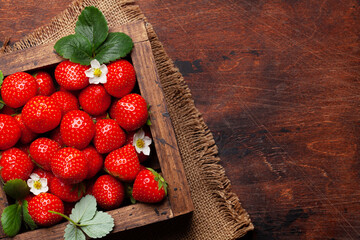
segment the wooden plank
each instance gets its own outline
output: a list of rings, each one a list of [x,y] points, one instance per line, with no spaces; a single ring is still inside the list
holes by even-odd
[[[0,213],[2,213],[5,207],[6,208],[8,205],[7,198],[5,193],[2,187],[0,187]],[[0,234],[0,238],[3,238],[5,235],[3,231],[3,229],[1,226]]]
[[[0,57],[0,68],[5,76],[20,71],[27,71],[47,66],[61,62],[64,59],[58,55],[53,48],[54,44],[53,42],[51,43],[42,45],[18,51]],[[129,24],[119,26],[111,29],[111,31],[116,32],[123,32],[127,34],[132,38],[134,43],[144,41],[148,39],[144,24],[140,21],[129,23]]]
[[[115,226],[112,232],[113,233],[130,229],[149,224],[161,221],[166,220],[173,217],[169,202],[165,200],[165,201],[160,204],[144,204],[140,203],[124,207],[114,210],[108,212],[114,219]],[[64,231],[68,222],[65,222],[54,226],[49,228],[43,228],[31,231],[16,235],[13,239],[19,240],[38,239],[45,239],[49,240],[62,239],[64,234]]]
[[[168,113],[165,100],[160,81],[158,77],[154,58],[152,52],[151,46],[149,41],[137,42],[132,53],[132,57],[135,70],[137,74],[138,82],[140,88],[141,94],[151,106],[151,111],[150,118],[153,123],[151,127],[152,136],[154,141],[163,175],[169,186],[168,195],[174,215],[176,216],[193,211],[193,205],[190,194],[190,190],[186,178],[172,123]]]

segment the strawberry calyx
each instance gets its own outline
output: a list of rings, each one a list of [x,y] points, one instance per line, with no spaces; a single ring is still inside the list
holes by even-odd
[[[153,169],[151,168],[147,168],[147,170],[149,170],[154,176],[154,180],[158,182],[158,187],[159,191],[163,186],[164,190],[166,196],[167,194],[168,185],[167,183],[163,177]]]

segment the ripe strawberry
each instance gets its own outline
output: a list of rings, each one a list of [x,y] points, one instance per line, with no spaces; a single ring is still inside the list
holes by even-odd
[[[85,72],[89,67],[90,66],[79,65],[81,64],[70,62],[69,59],[58,64],[55,70],[55,78],[56,80],[59,84],[61,86],[67,90],[77,90],[82,89],[89,85],[89,78],[85,76]]]
[[[0,150],[4,150],[14,146],[20,138],[21,136],[21,129],[17,121],[12,117],[8,115],[2,114],[0,114]]]
[[[63,118],[60,125],[60,131],[62,139],[65,144],[70,147],[74,147],[78,149],[83,149],[88,146],[94,136],[95,132],[95,125],[89,115],[83,111],[79,110],[74,110],[67,113]]]
[[[119,207],[123,201],[124,199],[125,193],[123,184],[111,175],[101,175],[96,181],[94,185],[92,190],[92,194],[96,199],[97,202],[100,207],[106,210],[111,210]]]
[[[52,172],[48,171],[46,171],[40,168],[35,168],[37,169],[34,169],[32,173],[38,174],[37,175],[41,178],[46,178],[47,180],[47,185],[49,186],[53,178],[55,177]]]
[[[55,89],[53,80],[49,73],[42,71],[38,71],[34,76],[38,85],[38,94],[40,95],[49,96],[55,92]]]
[[[136,76],[135,71],[131,63],[123,59],[121,59],[111,63],[107,66],[108,70],[107,77],[107,81],[104,85],[107,92],[111,95],[115,97],[120,98],[130,93],[133,89],[135,85],[136,80]]]
[[[148,118],[147,104],[144,98],[138,94],[128,94],[117,102],[115,109],[115,118],[117,122],[121,127],[127,131],[133,131],[143,126],[146,122]]]
[[[105,88],[101,85],[97,85],[91,84],[80,92],[79,99],[80,106],[81,106],[84,111],[91,115],[100,115],[105,113],[109,107],[111,103],[111,96],[106,92]]]
[[[6,182],[13,179],[21,179],[25,181],[28,179],[33,170],[34,166],[34,165],[29,156],[24,152],[17,148],[11,148],[3,152],[0,161],[0,168],[1,166],[0,174],[4,182]]]
[[[62,139],[60,130],[60,126],[56,128],[50,132],[50,139],[58,143],[61,147],[65,146],[65,145]]]
[[[148,148],[149,152],[148,154],[146,151],[147,141],[149,141],[151,145],[151,134],[150,130],[148,126],[144,126],[144,127],[136,131],[132,131],[128,133],[127,134],[125,144],[131,144],[135,147],[140,163],[145,162],[143,161],[147,160],[150,155],[150,148]],[[136,134],[136,139],[134,142],[134,136]],[[146,154],[143,153],[145,152]]]
[[[28,204],[28,211],[31,217],[36,224],[40,226],[51,226],[61,221],[62,217],[56,214],[49,212],[50,210],[64,214],[64,207],[63,203],[60,198],[52,194],[48,193],[41,193],[38,195],[33,197]]]
[[[115,115],[117,111],[116,109],[117,103],[120,99],[117,99],[113,100],[108,112],[109,112],[109,115],[111,119],[115,119]]]
[[[58,105],[60,108],[63,116],[68,112],[72,110],[78,110],[79,108],[79,104],[77,98],[71,93],[67,91],[60,91],[56,92],[50,96]]]
[[[125,142],[126,136],[124,132],[116,122],[115,120],[111,119],[102,119],[97,122],[95,126],[96,128],[95,136],[93,140],[96,149],[100,154],[108,153],[122,146]]]
[[[152,169],[141,170],[137,176],[134,182],[133,186],[132,195],[135,200],[142,202],[150,203],[154,203],[159,202],[163,200],[167,193],[167,184],[160,174],[159,174]]]
[[[94,147],[89,145],[88,147],[81,151],[84,153],[84,154],[88,162],[88,173],[86,179],[89,179],[93,177],[100,171],[103,166],[103,159],[102,155],[98,153]]]
[[[130,145],[125,145],[123,147],[113,151],[107,155],[104,164],[105,169],[107,172],[123,181],[133,181],[140,170],[140,165],[134,146]]]
[[[54,175],[64,181],[65,183],[72,184],[78,183],[82,181],[86,178],[88,171],[87,160],[85,156],[81,151],[71,147],[67,147],[59,150],[54,156],[51,161],[51,168]]]
[[[85,193],[85,187],[82,183],[71,185],[73,184],[68,184],[61,180],[61,179],[54,177],[49,186],[49,192],[53,194],[60,198],[62,201],[67,202],[76,202],[80,200]]]
[[[45,170],[50,171],[51,171],[51,161],[54,156],[60,148],[60,145],[56,142],[48,138],[42,137],[37,139],[31,143],[29,151],[31,156],[36,163]]]
[[[27,73],[23,72],[19,72],[12,74],[5,78],[2,85],[1,90],[1,95],[3,100],[5,104],[13,108],[18,108],[24,106],[26,102],[28,102],[32,97],[36,96],[38,89],[38,85],[34,77]]]
[[[24,107],[22,111],[22,117],[25,124],[30,130],[36,133],[44,133],[51,130],[55,128],[59,125],[61,118],[61,111],[57,103],[47,96],[36,96],[29,100]]]
[[[22,144],[27,144],[34,140],[37,136],[37,134],[33,132],[27,127],[23,121],[22,116],[22,114],[20,113],[14,117],[17,121],[21,130],[21,134],[20,141]]]

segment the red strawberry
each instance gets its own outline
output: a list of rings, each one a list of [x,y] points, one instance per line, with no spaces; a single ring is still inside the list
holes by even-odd
[[[53,173],[49,171],[46,171],[40,168],[35,168],[37,169],[34,169],[32,173],[38,174],[37,175],[41,178],[46,178],[47,180],[47,185],[49,186],[51,182],[54,177]]]
[[[22,111],[22,117],[25,124],[30,130],[36,133],[44,133],[51,130],[55,128],[59,125],[61,118],[61,110],[55,101],[53,101],[50,97],[46,96],[36,96],[27,102]]]
[[[2,114],[0,114],[0,150],[4,150],[14,146],[20,138],[21,136],[21,129],[17,121],[12,117],[8,115]]]
[[[85,179],[88,171],[87,160],[85,156],[81,151],[71,147],[67,147],[59,150],[51,160],[51,168],[54,175],[62,180],[66,183],[71,184],[79,183]]]
[[[114,209],[119,207],[123,201],[125,196],[124,187],[122,183],[112,176],[108,175],[101,175],[96,181],[93,187],[92,191],[92,195],[95,197],[98,204],[101,208],[108,210]]]
[[[104,85],[107,92],[111,95],[115,97],[120,98],[130,93],[133,89],[135,85],[136,80],[136,76],[135,71],[131,63],[123,59],[121,59],[111,63],[107,66],[108,70],[107,77],[107,81]]]
[[[147,122],[148,116],[147,106],[146,102],[144,98],[138,94],[129,94],[124,97],[118,101],[115,110],[115,118],[117,122],[121,127],[127,131],[133,131],[143,126]]]
[[[20,113],[14,117],[17,121],[21,130],[21,134],[20,141],[22,144],[27,144],[34,140],[36,138],[37,134],[33,132],[27,127],[23,121],[22,116],[22,114]]]
[[[101,154],[99,154],[93,146],[89,146],[83,150],[82,151],[84,154],[88,162],[88,173],[86,179],[89,179],[93,177],[100,171],[103,166],[103,158]]]
[[[71,93],[67,91],[60,91],[56,92],[50,96],[58,105],[60,108],[63,116],[68,112],[72,110],[78,110],[79,108],[79,104],[77,98]]]
[[[80,200],[84,194],[85,192],[85,186],[81,183],[73,185],[65,183],[65,182],[58,178],[54,177],[49,186],[49,192],[59,197],[62,201],[69,202],[76,202]]]
[[[32,97],[36,96],[38,89],[38,85],[34,77],[27,73],[23,72],[19,72],[12,74],[5,78],[2,85],[1,90],[1,95],[3,100],[5,104],[13,108],[18,108],[24,106],[26,102],[28,102]]]
[[[67,113],[63,118],[61,122],[60,127],[61,136],[63,141],[67,146],[74,147],[78,149],[83,149],[88,146],[94,136],[95,132],[95,125],[89,115],[83,111],[79,110],[74,110]]]
[[[107,172],[123,181],[133,181],[140,170],[140,165],[134,146],[130,145],[125,145],[123,147],[113,151],[107,155],[104,164],[105,169]]]
[[[132,195],[135,200],[142,202],[150,203],[154,203],[162,201],[166,195],[167,191],[167,184],[161,175],[160,175],[152,169],[141,170],[137,176],[134,182],[133,186]]]
[[[151,137],[151,133],[149,127],[144,127],[136,131],[129,132],[126,139],[125,144],[131,144],[135,147],[140,163],[141,163],[148,159],[148,158],[150,154],[150,146],[148,147],[151,143],[152,142]],[[135,142],[134,139],[134,135],[135,137]]]
[[[115,119],[115,113],[118,111],[116,110],[117,102],[121,99],[117,99],[113,101],[110,107],[108,113],[109,111],[109,115],[111,119]]]
[[[88,67],[90,66],[79,65],[81,64],[71,62],[68,60],[66,60],[57,65],[56,69],[55,70],[55,78],[59,85],[68,90],[77,90],[82,89],[89,85],[89,78],[85,76],[85,71],[90,68]]]
[[[62,146],[66,146],[65,145],[62,139],[60,130],[60,126],[56,128],[50,132],[50,139],[55,141],[56,142],[61,146],[64,147]]]
[[[97,122],[95,126],[96,128],[95,136],[93,141],[96,149],[100,154],[108,153],[122,146],[125,142],[126,136],[124,132],[116,122],[115,120],[111,119],[102,119]]]
[[[105,88],[101,85],[97,85],[91,84],[80,92],[79,99],[80,106],[81,106],[84,111],[91,115],[100,115],[105,113],[109,107],[111,103],[111,96],[106,92]]]
[[[36,224],[40,226],[51,226],[61,221],[62,217],[56,214],[49,212],[50,210],[64,214],[64,207],[63,203],[60,198],[52,194],[48,193],[41,193],[38,195],[33,197],[28,204],[28,210],[31,217]]]
[[[33,170],[34,166],[34,165],[29,156],[24,152],[17,148],[12,148],[3,152],[0,161],[1,170],[0,171],[1,176],[4,182],[6,182],[13,179],[21,179],[25,181],[28,179]]]
[[[60,145],[56,142],[48,138],[43,137],[37,139],[31,143],[29,151],[31,156],[36,163],[45,170],[50,171],[51,171],[51,161],[53,157],[57,152],[59,149],[60,151]]]
[[[55,92],[55,89],[53,80],[49,73],[42,71],[38,71],[34,76],[38,85],[38,94],[40,95],[49,96]]]

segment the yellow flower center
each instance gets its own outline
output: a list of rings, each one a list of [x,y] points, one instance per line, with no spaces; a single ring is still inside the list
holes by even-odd
[[[33,188],[40,189],[41,189],[42,185],[40,181],[35,181],[33,186],[35,187]]]
[[[137,139],[136,144],[137,147],[139,148],[143,148],[145,144],[146,143],[142,140],[144,139]]]
[[[94,75],[98,77],[100,77],[102,73],[100,69],[98,68],[97,67],[94,71]]]

